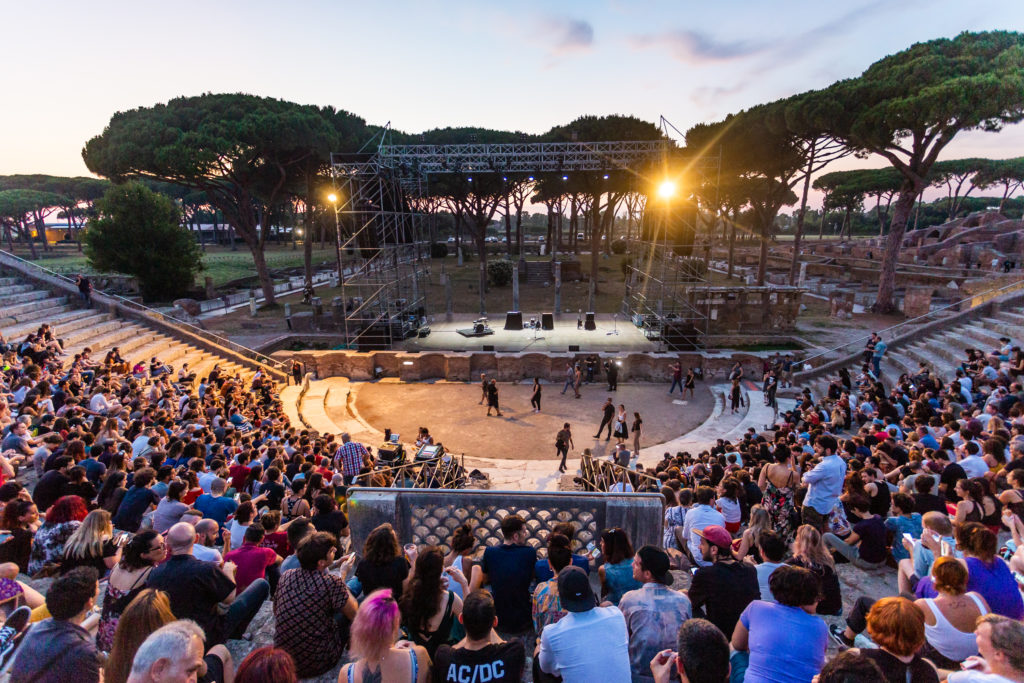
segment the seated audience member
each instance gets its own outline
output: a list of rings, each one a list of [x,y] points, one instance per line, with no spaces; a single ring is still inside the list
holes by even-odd
[[[705,563],[693,574],[689,595],[695,615],[709,620],[724,633],[732,633],[741,614],[752,601],[758,599],[760,595],[756,570],[749,563],[736,561],[731,550],[732,536],[721,526],[711,525],[697,532],[701,539],[700,556]]]
[[[476,591],[468,594],[463,602],[463,608],[459,619],[465,630],[465,637],[453,646],[440,645],[434,658],[433,683],[460,683],[465,680],[488,681],[495,683],[519,683],[522,679],[525,663],[525,651],[521,640],[516,639],[506,642],[495,631],[498,622],[493,598],[485,591]]]
[[[379,681],[419,683],[426,683],[430,677],[430,660],[423,647],[405,642],[396,644],[400,628],[400,610],[389,589],[381,589],[369,595],[359,607],[351,627],[351,639],[350,652],[356,659],[342,668],[338,680],[350,683],[369,683]]]
[[[488,583],[491,587],[499,620],[498,630],[505,634],[520,634],[530,630],[532,621],[532,601],[529,589],[533,579],[533,570],[536,560],[536,550],[526,544],[528,531],[522,518],[510,513],[501,522],[503,545],[488,547],[484,552],[480,573],[475,571],[471,589],[475,590]]]
[[[114,641],[114,635],[123,612],[136,596],[146,590],[145,582],[153,568],[165,559],[166,553],[164,538],[152,530],[146,530],[137,534],[123,547],[119,562],[111,571],[105,590],[102,610],[96,637],[97,647],[103,652],[110,652]],[[127,667],[130,663],[130,657],[126,663],[123,680],[127,678]],[[105,678],[109,681],[109,671]]]
[[[873,604],[867,616],[867,630],[873,642],[878,645],[879,649],[862,649],[861,653],[873,661],[881,670],[885,683],[938,683],[939,679],[935,666],[920,654],[919,650],[924,643],[926,634],[925,616],[919,607],[902,597],[886,597]]]
[[[827,662],[816,679],[818,683],[878,683],[884,679],[882,672],[874,661],[858,650],[847,650],[840,653]]]
[[[168,592],[174,616],[194,620],[204,630],[209,645],[221,644],[227,639],[240,637],[269,594],[269,583],[264,579],[256,579],[240,594],[236,589],[235,576],[236,566],[228,561],[221,567],[196,559],[192,554],[196,530],[188,523],[180,522],[169,530],[166,539],[171,556],[167,561],[153,570],[147,580],[147,586]],[[222,603],[228,605],[226,611],[219,608]]]
[[[274,597],[275,634],[274,645],[292,656],[297,675],[304,678],[319,676],[335,666],[349,641],[349,625],[356,615],[357,603],[348,591],[343,577],[352,567],[354,555],[342,564],[342,577],[327,572],[336,562],[337,540],[327,532],[315,532],[301,541],[296,552],[301,567],[283,572]]]
[[[389,588],[394,596],[400,599],[405,581],[409,573],[410,565],[390,524],[385,523],[373,529],[367,537],[363,549],[363,557],[356,566],[355,575],[361,587],[361,595],[367,595],[381,588]]]
[[[893,535],[893,541],[891,547],[892,556],[898,562],[909,557],[909,553],[903,544],[904,534],[909,534],[913,540],[919,539],[922,533],[922,515],[914,511],[915,504],[912,498],[906,494],[898,493],[892,496],[892,504],[893,516],[884,520],[884,525]]]
[[[227,518],[237,510],[238,504],[234,499],[225,495],[227,488],[227,481],[218,477],[210,483],[210,492],[199,496],[194,503],[194,508],[203,513],[204,519],[214,519],[220,527],[227,523]]]
[[[133,485],[124,496],[112,521],[115,528],[132,533],[139,531],[144,514],[159,505],[160,499],[151,489],[155,476],[154,470],[150,468],[144,468],[134,473]]]
[[[659,651],[671,648],[675,643],[679,627],[693,615],[689,598],[684,593],[670,589],[673,582],[668,554],[664,550],[647,544],[638,550],[633,560],[633,575],[642,587],[626,593],[618,603],[625,620],[629,637],[629,651],[632,681],[643,683],[654,681],[650,672],[650,662]]]
[[[849,499],[848,506],[855,517],[852,527],[852,531],[844,540],[832,533],[823,534],[822,539],[826,546],[845,558],[857,567],[863,569],[876,569],[884,564],[887,552],[886,529],[881,517],[870,512],[870,500],[857,494]]]
[[[205,671],[202,681],[221,682],[233,679],[233,665],[226,649],[221,646],[214,648],[204,657],[205,633],[195,622],[185,619],[170,622],[153,631],[138,648],[133,659],[128,683],[191,683]]]
[[[104,510],[98,509],[89,513],[78,528],[74,531],[65,544],[64,553],[60,563],[60,572],[65,573],[79,566],[93,566],[101,578],[120,561],[121,547],[113,542],[113,532],[110,520],[110,514]]]
[[[953,669],[970,656],[978,654],[977,645],[973,630],[979,618],[990,612],[988,605],[978,592],[968,592],[968,569],[959,561],[951,557],[940,557],[933,564],[931,574],[934,588],[939,595],[935,598],[916,599],[915,604],[922,610],[924,621],[924,633],[927,639],[927,643],[922,653],[940,668]]]
[[[63,544],[81,521],[75,519],[74,524],[61,524],[59,530],[56,525],[39,527],[38,507],[32,501],[20,499],[11,500],[4,508],[2,526],[12,537],[0,544],[0,562],[16,564],[20,573],[34,573],[42,569],[45,564],[58,561],[63,552]],[[47,539],[34,539],[47,528],[52,535]]]
[[[253,524],[246,529],[242,546],[225,554],[224,558],[225,562],[234,564],[236,568],[234,579],[237,591],[243,591],[257,579],[267,579],[270,584],[271,594],[276,586],[277,578],[275,565],[284,561],[272,548],[260,547],[265,534],[264,530],[261,525]],[[275,570],[272,580],[268,579],[271,567]]]
[[[84,683],[99,683],[102,660],[91,636],[81,625],[95,604],[99,592],[97,571],[90,567],[80,567],[55,580],[47,591],[46,606],[51,618],[34,625],[23,638],[10,671],[12,683],[65,683],[69,681]]]
[[[783,561],[787,550],[785,542],[779,535],[772,531],[764,531],[759,537],[756,545],[763,560],[760,564],[755,565],[755,570],[757,575],[761,601],[776,602],[770,590],[770,577],[775,570],[786,565]]]
[[[975,631],[980,656],[968,659],[972,667],[961,671],[950,673],[947,679],[948,683],[1019,683],[1024,680],[1024,625],[1020,621],[993,614],[979,618]]]
[[[741,614],[732,636],[731,645],[737,653],[749,653],[749,665],[746,669],[744,681],[755,683],[774,681],[807,681],[817,675],[825,661],[825,653],[828,643],[828,631],[825,622],[815,616],[815,609],[820,597],[820,585],[818,579],[810,570],[786,565],[775,570],[770,577],[770,587],[776,603],[759,600],[752,601]]]
[[[635,553],[627,534],[622,529],[614,528],[601,532],[600,547],[605,562],[598,568],[598,574],[601,584],[602,599],[616,606],[624,593],[641,587],[639,583],[633,576],[633,560]]]
[[[300,567],[300,563],[297,554],[297,548],[306,538],[312,535],[316,531],[309,520],[303,519],[297,519],[290,524],[286,533],[289,547],[293,552],[285,558],[280,566],[280,571],[282,576],[291,569],[296,569]]]
[[[443,551],[438,546],[428,546],[418,552],[413,570],[399,604],[402,614],[403,625],[411,641],[424,647],[431,659],[440,645],[455,642],[450,636],[462,609],[462,600],[442,583],[442,577],[445,572]],[[465,578],[458,569],[448,567],[448,576],[453,582],[458,581],[464,585],[464,593],[468,592]]]
[[[337,504],[333,497],[327,494],[319,494],[314,500],[315,513],[312,517],[311,521],[316,530],[331,533],[341,542],[345,538],[349,537],[350,531],[347,516],[343,511],[337,509]]]
[[[532,610],[534,632],[540,637],[545,627],[563,618],[568,613],[562,608],[558,598],[557,581],[557,576],[565,567],[570,566],[571,558],[568,539],[561,534],[552,532],[548,537],[548,550],[546,562],[549,566],[549,573],[554,574],[550,580],[538,581],[533,593]]]
[[[682,683],[724,683],[730,679],[730,657],[729,642],[717,627],[705,619],[696,618],[685,621],[678,631],[675,651],[664,650],[655,655],[649,664],[655,683],[669,683],[672,679],[672,672],[677,673]]]
[[[537,665],[544,673],[560,676],[564,683],[592,683],[599,680],[625,681],[630,679],[630,664],[625,621],[617,606],[599,607],[586,573],[572,566],[564,568],[558,578],[558,587],[561,604],[569,613],[562,619],[544,629],[536,658]]]
[[[695,566],[705,566],[710,563],[705,561],[701,556],[702,538],[698,532],[702,531],[705,527],[713,525],[725,528],[725,517],[712,506],[715,496],[715,490],[707,486],[697,486],[694,492],[695,505],[687,511],[684,519],[683,534],[687,544],[685,549]]]
[[[937,552],[941,550],[941,545],[944,541],[952,548],[956,548],[956,541],[953,535],[953,527],[946,512],[931,512],[923,513],[921,537],[909,544],[905,539],[900,542],[911,557],[898,561],[897,577],[899,592],[909,594],[914,592],[921,577],[928,577]]]
[[[196,532],[196,540],[193,546],[193,555],[196,559],[207,562],[212,562],[218,565],[224,562],[222,554],[216,547],[220,533],[219,524],[213,519],[205,519],[197,519],[194,524]],[[187,515],[183,517],[183,521],[194,519]]]
[[[235,674],[234,683],[298,683],[298,679],[293,658],[285,651],[279,648],[265,646],[254,650],[239,664]]]
[[[560,522],[553,527],[550,535],[559,534],[568,540],[570,550],[572,549],[573,541],[576,531],[576,526],[571,522]],[[545,559],[538,559],[535,564],[534,571],[535,579],[537,583],[544,582],[550,580],[554,575]],[[585,571],[590,572],[590,564],[588,556],[571,553],[571,565],[579,567]]]
[[[109,653],[103,671],[104,683],[125,683],[128,679],[135,655],[141,645],[152,632],[175,620],[166,593],[144,588],[131,599],[122,609],[116,630],[111,634],[110,645],[105,651]]]

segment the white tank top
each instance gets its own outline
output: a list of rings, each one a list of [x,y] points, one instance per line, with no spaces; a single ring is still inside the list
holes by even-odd
[[[955,628],[947,619],[936,605],[934,599],[925,599],[937,622],[933,625],[925,624],[925,633],[927,642],[944,656],[954,661],[962,661],[969,656],[978,654],[978,649],[974,632],[962,632]],[[965,594],[974,601],[981,615],[989,613],[974,592]]]

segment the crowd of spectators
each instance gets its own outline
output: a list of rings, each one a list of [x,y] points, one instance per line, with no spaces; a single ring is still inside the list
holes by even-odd
[[[0,633],[0,654],[14,681],[295,681],[340,669],[341,681],[521,681],[528,672],[534,681],[761,681],[1024,682],[1024,520],[1024,394],[1012,348],[970,354],[953,378],[940,378],[926,368],[885,385],[874,349],[857,378],[843,370],[820,397],[804,388],[794,409],[782,412],[773,428],[696,454],[678,453],[631,477],[636,489],[659,491],[665,503],[661,544],[635,548],[623,528],[602,529],[593,547],[577,548],[579,529],[567,521],[539,531],[513,513],[501,520],[502,544],[480,547],[471,524],[454,529],[445,547],[403,545],[390,524],[383,524],[351,548],[345,487],[374,471],[372,452],[346,435],[312,435],[287,423],[273,381],[259,373],[245,379],[217,369],[200,378],[156,360],[130,369],[114,348],[95,361],[89,349],[69,359],[47,325],[21,343],[4,345],[0,401],[0,601],[8,618]],[[243,637],[267,601],[272,601],[273,643],[234,663],[224,643]],[[842,594],[842,564],[892,581],[891,595]],[[51,579],[44,596],[31,583]],[[779,373],[767,366],[766,384]]]

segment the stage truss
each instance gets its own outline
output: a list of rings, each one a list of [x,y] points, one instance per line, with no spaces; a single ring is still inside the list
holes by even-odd
[[[426,298],[429,270],[429,246],[436,236],[432,216],[413,209],[425,195],[430,175],[453,173],[504,173],[529,174],[591,172],[623,170],[648,175],[661,166],[686,167],[688,175],[704,185],[717,185],[721,158],[707,155],[688,158],[670,140],[601,142],[527,142],[504,144],[388,145],[389,131],[385,129],[373,154],[331,154],[332,174],[339,200],[337,206],[339,267],[345,305],[344,335],[348,346],[367,350],[390,348],[393,344],[417,333],[427,319]],[[650,337],[677,348],[668,334],[682,324],[699,336],[706,334],[708,321],[690,302],[689,289],[703,287],[706,291],[710,244],[699,243],[697,225],[690,224],[684,234],[694,235],[694,244],[669,244],[667,219],[644,240],[631,244],[638,261],[629,269],[627,291],[622,311]],[[703,268],[692,269],[673,255],[681,248],[703,263]],[[698,219],[695,211],[688,220],[693,223]],[[695,338],[689,346],[700,346]]]

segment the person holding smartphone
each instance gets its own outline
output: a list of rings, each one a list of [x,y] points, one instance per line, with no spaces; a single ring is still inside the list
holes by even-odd
[[[655,683],[670,683],[673,669],[677,672],[682,683],[688,683],[692,680],[705,681],[709,683],[723,683],[729,680],[730,667],[729,660],[729,643],[721,630],[709,621],[699,618],[693,618],[684,622],[677,635],[677,651],[665,650],[658,653],[650,662],[650,667]]]

